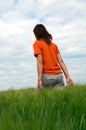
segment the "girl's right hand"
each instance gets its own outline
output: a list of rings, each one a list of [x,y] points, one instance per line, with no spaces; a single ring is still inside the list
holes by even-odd
[[[69,76],[66,80],[68,85],[71,86],[73,85],[73,81]]]

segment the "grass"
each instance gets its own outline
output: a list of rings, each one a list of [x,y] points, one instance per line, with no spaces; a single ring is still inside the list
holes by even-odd
[[[11,90],[4,92],[0,92],[0,130],[86,130],[86,85],[76,85],[73,87],[66,87],[62,90],[57,89],[45,90],[38,92],[34,89],[17,90]]]

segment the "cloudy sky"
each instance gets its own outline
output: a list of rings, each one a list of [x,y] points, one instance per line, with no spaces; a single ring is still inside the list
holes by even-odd
[[[86,83],[86,0],[0,0],[0,90],[15,89],[17,89],[29,87],[36,87],[37,80],[36,61],[36,60],[33,55],[33,44],[35,40],[34,33],[33,35],[33,30],[34,26],[38,23],[41,23],[45,25],[48,30],[53,36],[53,41],[58,45],[61,52],[63,58],[67,66],[71,76],[75,83],[82,83],[80,84]]]

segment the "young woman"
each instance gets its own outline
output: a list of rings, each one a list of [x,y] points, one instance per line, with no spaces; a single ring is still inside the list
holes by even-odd
[[[38,80],[38,88],[42,89],[43,87],[47,88],[48,86],[48,88],[53,87],[64,86],[63,73],[64,73],[66,80],[68,85],[71,86],[73,85],[73,82],[70,76],[67,68],[63,60],[57,45],[56,44],[52,42],[52,36],[47,30],[44,25],[40,24],[38,24],[34,27],[33,31],[36,38],[36,40],[34,44],[33,43],[34,55],[37,59],[37,64]]]

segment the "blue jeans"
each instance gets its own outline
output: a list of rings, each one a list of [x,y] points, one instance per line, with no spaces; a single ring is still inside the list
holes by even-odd
[[[42,79],[43,87],[46,88],[55,88],[53,87],[57,88],[56,87],[64,86],[63,74],[61,73],[52,75],[44,74],[42,75]]]

